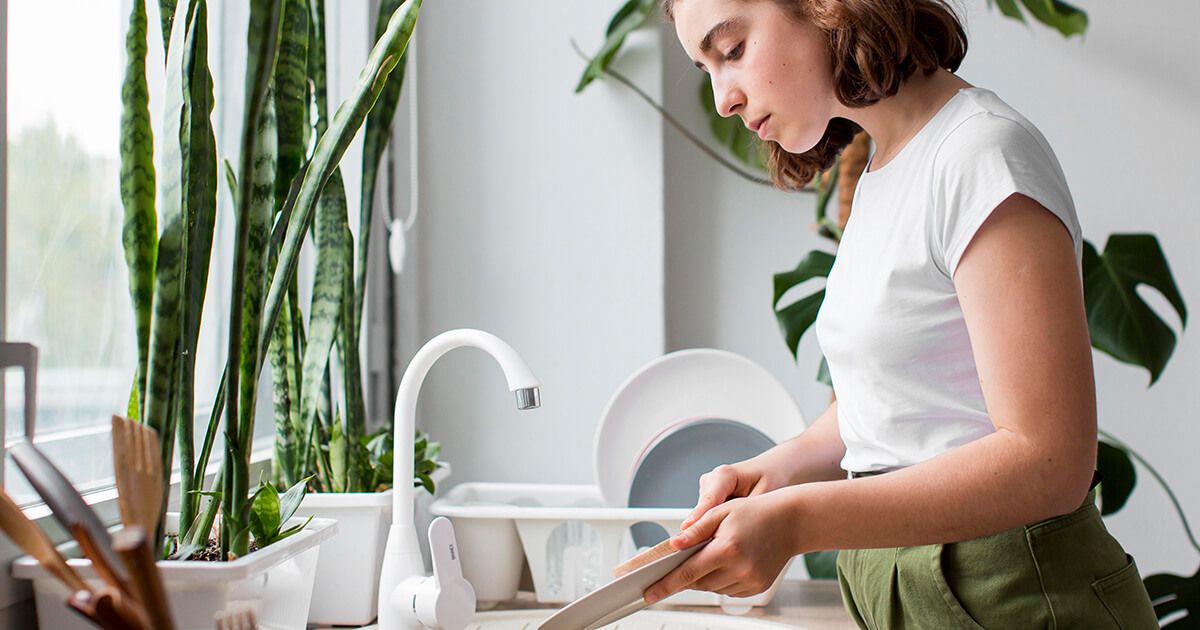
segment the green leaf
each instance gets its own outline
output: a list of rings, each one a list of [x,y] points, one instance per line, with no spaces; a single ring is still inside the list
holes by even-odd
[[[1002,14],[1006,16],[1017,20],[1023,23],[1026,22],[1024,15],[1017,4],[1016,0],[995,0],[995,3],[999,8]],[[989,7],[993,5],[993,0],[989,0]]]
[[[1088,26],[1088,18],[1085,12],[1059,0],[1022,0],[1023,4],[1037,20],[1057,30],[1065,37],[1084,33]]]
[[[348,449],[349,443],[339,422],[335,423],[332,428],[329,444],[330,475],[329,484],[334,492],[345,492],[347,475],[349,464]]]
[[[797,353],[799,343],[802,336],[814,322],[824,297],[824,289],[798,300],[785,308],[779,308],[779,302],[790,289],[810,279],[828,276],[834,261],[834,255],[814,249],[792,271],[775,274],[773,303],[776,308],[776,316],[781,331],[794,358],[798,358]]]
[[[285,523],[292,518],[296,511],[300,506],[307,492],[307,485],[312,477],[306,477],[289,488],[280,500],[280,512],[279,517],[280,523]]]
[[[832,379],[830,374],[826,357],[822,356],[817,375],[816,380],[830,387],[833,387]]]
[[[366,118],[363,140],[363,153],[358,241],[358,252],[351,254],[353,274],[353,317],[351,321],[354,330],[360,330],[366,285],[366,275],[369,245],[373,222],[374,197],[379,164],[390,137],[390,132],[406,75],[407,57],[406,53],[390,74],[377,101]],[[388,19],[394,14],[400,4],[399,0],[381,0],[374,41],[379,41],[386,31]],[[352,413],[348,413],[348,426],[353,426],[357,421]],[[357,374],[353,379],[357,388],[362,389]]]
[[[1145,284],[1158,290],[1174,308],[1185,327],[1187,319],[1187,310],[1157,239],[1152,234],[1112,234],[1101,256],[1087,240],[1083,246],[1083,277],[1085,300],[1092,345],[1120,361],[1145,368],[1149,371],[1151,386],[1159,378],[1176,346],[1176,336],[1162,319],[1155,314],[1136,292],[1137,285]]]
[[[706,74],[700,84],[699,95],[701,105],[708,117],[710,130],[721,146],[728,149],[745,165],[766,173],[767,168],[761,142],[756,134],[745,126],[738,116],[722,117],[717,110],[709,76]]]
[[[306,528],[313,518],[313,516],[309,516],[304,523],[282,530],[275,538],[273,542],[277,542],[282,540],[302,531]]]
[[[580,92],[597,79],[603,76],[628,35],[644,24],[657,7],[657,0],[628,0],[616,13],[607,28],[605,41],[600,50],[585,69],[575,90],[576,93]]]
[[[309,21],[309,9],[307,0],[284,0],[279,50],[273,78],[274,82],[277,120],[278,174],[275,181],[275,201],[277,210],[284,203],[292,180],[298,172],[305,155],[305,111],[307,107],[307,76]]]
[[[838,550],[827,550],[825,551],[812,552],[802,555],[809,574],[812,579],[837,579],[837,571],[836,566],[838,555]]]
[[[280,502],[279,497],[274,487],[263,481],[251,499],[250,524],[250,531],[261,548],[273,543],[281,525]]]
[[[120,191],[124,212],[122,239],[129,276],[129,289],[135,321],[138,357],[137,378],[133,394],[130,417],[140,418],[144,416],[145,386],[149,350],[157,238],[155,207],[155,169],[153,161],[153,134],[150,121],[149,100],[146,76],[147,38],[147,19],[144,0],[134,0],[126,42],[127,65],[122,90],[122,115],[120,127],[121,179]]]
[[[1101,505],[1101,515],[1106,516],[1117,512],[1124,506],[1135,487],[1137,479],[1136,471],[1126,450],[1102,440],[1098,442],[1097,469],[1101,474],[1103,480],[1099,487],[1099,493]]]
[[[172,27],[176,11],[177,0],[159,0],[161,28],[162,32],[164,50],[169,54],[169,46],[172,35]]]

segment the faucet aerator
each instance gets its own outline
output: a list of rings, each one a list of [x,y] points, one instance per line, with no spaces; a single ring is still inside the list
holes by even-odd
[[[536,387],[530,388],[523,388],[515,390],[517,405],[518,410],[534,409],[540,407],[540,389]]]

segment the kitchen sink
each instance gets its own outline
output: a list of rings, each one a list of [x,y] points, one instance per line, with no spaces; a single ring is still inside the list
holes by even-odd
[[[608,626],[604,630],[806,630],[799,626],[721,614],[644,610]],[[544,620],[556,611],[542,609],[484,612],[476,615],[466,630],[536,630]]]

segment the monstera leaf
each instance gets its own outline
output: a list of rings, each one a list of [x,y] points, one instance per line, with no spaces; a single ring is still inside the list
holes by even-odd
[[[1085,12],[1073,6],[1058,0],[1020,0],[1025,8],[1035,19],[1057,30],[1065,37],[1084,33],[1088,26],[1088,18]],[[988,0],[989,6],[997,6],[1003,15],[1022,22],[1026,21],[1023,13],[1016,0]]]
[[[619,51],[627,36],[642,25],[655,10],[657,5],[657,0],[628,0],[612,18],[606,30],[606,39],[601,49],[587,66],[576,88],[576,93],[580,92],[595,80],[603,76],[610,63]]]
[[[701,104],[709,118],[710,130],[721,145],[728,148],[743,164],[766,173],[767,168],[761,148],[761,142],[755,133],[745,126],[738,116],[723,117],[718,113],[715,103],[709,75],[705,74],[699,86],[699,96]]]
[[[1152,385],[1160,376],[1176,345],[1176,336],[1164,321],[1155,314],[1136,292],[1137,285],[1145,284],[1158,290],[1170,303],[1186,327],[1187,310],[1157,239],[1152,234],[1114,234],[1109,237],[1103,254],[1098,254],[1094,246],[1085,241],[1083,247],[1083,273],[1085,300],[1092,345],[1120,361],[1146,368],[1150,373]]]
[[[1120,510],[1126,503],[1136,484],[1137,478],[1135,469],[1128,453],[1124,448],[1102,441],[1098,441],[1097,468],[1103,480],[1099,487],[1099,492],[1102,516],[1107,516]]]
[[[824,289],[807,296],[781,309],[779,303],[785,294],[792,288],[808,280],[815,278],[827,278],[835,258],[831,253],[815,250],[810,252],[793,270],[774,275],[774,300],[775,312],[781,331],[794,358],[796,358],[798,345],[801,337],[814,322],[824,297]]]
[[[1151,600],[1154,604],[1154,611],[1160,622],[1170,617],[1177,617],[1161,627],[1168,630],[1187,630],[1200,628],[1200,568],[1189,578],[1166,573],[1150,575],[1143,580]],[[1182,611],[1186,614],[1181,616],[1177,615]]]

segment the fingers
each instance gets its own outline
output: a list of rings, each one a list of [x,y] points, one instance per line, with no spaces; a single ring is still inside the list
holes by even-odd
[[[679,550],[685,549],[708,540],[714,536],[720,524],[729,513],[726,509],[708,511],[698,520],[675,536],[671,540],[672,545]]]
[[[698,503],[691,513],[681,524],[681,529],[687,529],[713,507],[722,503],[736,492],[738,481],[738,477],[735,467],[728,465],[722,465],[700,477],[700,486]]]
[[[651,586],[643,593],[643,597],[648,604],[652,604],[688,588],[694,583],[720,568],[712,554],[705,554],[706,550],[702,549],[666,576]]]

